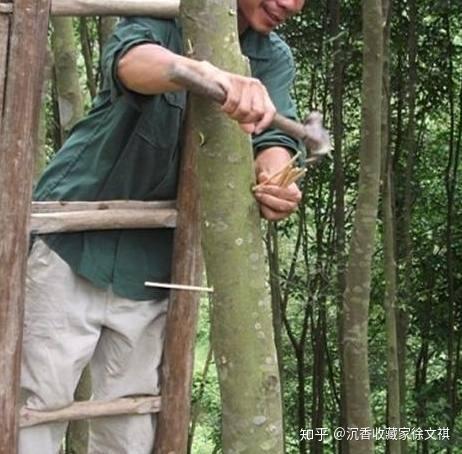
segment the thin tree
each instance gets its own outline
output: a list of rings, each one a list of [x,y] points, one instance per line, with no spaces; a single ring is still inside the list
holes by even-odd
[[[447,163],[445,171],[445,186],[447,202],[445,239],[446,243],[446,264],[447,280],[448,310],[447,329],[448,333],[447,342],[447,364],[446,368],[447,392],[449,415],[449,427],[452,432],[454,430],[457,411],[457,360],[459,348],[457,346],[456,327],[457,321],[455,275],[455,250],[454,246],[455,202],[460,156],[460,138],[456,142],[456,98],[454,78],[454,49],[450,15],[452,2],[448,0],[445,10],[444,20],[447,37],[447,47],[448,69],[447,78],[449,113],[449,150]],[[447,454],[453,453],[453,445],[447,447]],[[460,96],[462,98],[462,87]]]
[[[346,276],[346,286],[343,311],[344,315],[344,324],[343,333],[346,388],[347,422],[349,427],[372,427],[372,418],[369,400],[370,390],[368,366],[368,320],[371,280],[371,263],[374,246],[379,190],[381,151],[381,123],[383,23],[382,0],[363,0],[362,5],[363,29],[364,39],[362,89],[362,116],[360,162],[359,190]],[[357,454],[373,453],[373,439],[368,440],[349,440],[350,452]]]
[[[384,265],[385,290],[384,301],[384,306],[386,326],[387,352],[387,427],[400,427],[400,402],[399,373],[396,314],[397,286],[396,278],[397,270],[396,266],[395,223],[393,205],[392,175],[391,154],[389,137],[390,123],[389,118],[390,90],[389,51],[390,43],[390,24],[391,0],[382,0],[385,23],[384,32],[384,48],[383,57],[384,69],[383,80],[382,125],[381,139],[382,143],[382,208],[383,230]],[[401,454],[401,440],[388,440],[389,454]]]
[[[82,118],[84,111],[84,105],[79,82],[79,73],[77,63],[77,51],[72,17],[52,17],[51,22],[54,30],[51,36],[54,64],[54,80],[58,100],[59,114],[59,124],[61,143],[65,141],[73,125]],[[70,423],[66,436],[66,445],[65,449],[67,454],[86,454],[88,442],[88,421],[76,421]],[[88,367],[83,373],[74,396],[76,401],[88,400],[91,395],[91,381]]]
[[[265,285],[266,278],[259,212],[250,190],[254,176],[252,152],[248,137],[243,134],[238,125],[225,117],[208,99],[192,97],[194,131],[202,138],[198,161],[202,210],[202,225],[204,256],[209,283],[214,287],[212,317],[212,344],[218,369],[222,402],[222,428],[223,452],[257,453],[262,452],[281,454],[283,447],[282,420],[279,374],[273,332],[270,295]],[[249,72],[245,61],[240,53],[236,20],[236,1],[217,2],[212,0],[187,0],[183,2],[182,19],[186,49],[192,50],[195,58],[204,59],[224,69],[242,73]]]
[[[335,249],[337,277],[336,286],[338,346],[340,365],[340,398],[339,427],[346,427],[346,399],[344,369],[343,340],[342,330],[343,326],[343,296],[345,289],[345,272],[346,262],[345,239],[345,180],[342,142],[344,133],[343,122],[344,64],[344,54],[342,50],[342,36],[340,32],[341,8],[339,0],[330,0],[331,34],[333,41],[333,64],[332,93],[333,117],[334,161],[335,209],[334,213],[335,227]],[[348,454],[348,444],[345,437],[339,443],[339,454]]]
[[[408,4],[409,12],[409,27],[407,47],[409,71],[407,83],[407,97],[408,119],[402,145],[403,150],[406,154],[404,174],[400,177],[403,181],[400,221],[397,227],[397,235],[400,239],[398,251],[398,260],[403,270],[399,277],[399,293],[400,297],[397,309],[399,370],[400,380],[400,401],[401,409],[400,422],[405,428],[407,421],[406,396],[407,392],[406,373],[406,356],[409,315],[407,306],[411,299],[409,283],[411,278],[412,266],[412,246],[411,227],[414,192],[413,185],[413,178],[417,148],[416,129],[417,66],[417,5],[415,0],[409,0]],[[407,454],[407,440],[403,439],[401,443],[401,454]],[[399,154],[399,149],[395,152]]]
[[[82,118],[84,109],[81,91],[79,83],[79,74],[77,64],[77,53],[72,19],[67,17],[53,17],[51,21],[53,26],[52,41],[52,45],[54,60],[55,80],[58,97],[59,117],[62,143],[64,141],[73,125]]]

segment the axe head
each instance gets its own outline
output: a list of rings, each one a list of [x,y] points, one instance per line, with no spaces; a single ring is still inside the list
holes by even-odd
[[[332,158],[331,151],[333,149],[329,133],[323,126],[323,118],[320,112],[316,111],[311,111],[305,119],[304,123],[305,133],[303,140],[305,144],[310,151],[310,155],[306,162],[308,163],[320,161],[323,157],[327,155]]]

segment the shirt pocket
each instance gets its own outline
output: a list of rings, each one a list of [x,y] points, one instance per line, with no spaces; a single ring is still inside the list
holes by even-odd
[[[177,147],[181,131],[181,127],[186,100],[186,96],[185,92],[165,92],[152,98],[143,109],[137,130],[137,134],[153,146],[157,148],[174,150]]]
[[[174,197],[176,192],[176,178],[179,155],[180,141],[182,133],[182,124],[186,98],[185,92],[167,92],[150,98],[150,104],[144,107],[135,132],[135,140],[138,145],[137,162],[138,170],[135,174],[150,174],[143,185],[138,182],[136,186],[138,195],[145,199],[170,198]]]

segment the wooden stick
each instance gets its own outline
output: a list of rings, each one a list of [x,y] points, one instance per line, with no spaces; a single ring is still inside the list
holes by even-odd
[[[55,201],[33,202],[32,205],[32,213],[47,213],[87,211],[94,210],[126,209],[127,210],[133,209],[140,210],[172,209],[176,208],[176,200],[156,201],[119,200],[109,200],[107,201]]]
[[[150,287],[170,289],[177,290],[182,290],[195,291],[213,293],[214,291],[213,286],[212,288],[196,286],[177,284],[159,283],[146,281],[144,286]]]
[[[179,0],[52,0],[51,7],[51,14],[57,16],[93,16],[97,15],[124,16],[134,15],[159,17],[168,18],[177,17],[179,10]]]
[[[40,411],[29,409],[23,406],[20,410],[20,427],[28,427],[40,424],[61,421],[68,421],[128,414],[141,414],[156,413],[160,411],[161,407],[161,396],[153,396],[151,397],[123,398],[110,401],[95,401],[75,402],[70,406],[60,409],[52,411]]]
[[[253,190],[259,189],[261,187],[268,184],[273,183],[276,178],[282,174],[287,171],[287,169],[291,167],[294,162],[299,158],[300,154],[300,152],[299,152],[291,158],[283,167],[269,177],[268,179],[261,183],[253,187]]]
[[[153,16],[163,18],[172,18],[178,16],[180,0],[75,0],[52,0],[51,5],[51,15],[56,16],[93,16],[97,15],[104,16],[128,16],[132,15]],[[13,13],[14,4],[6,4],[0,3],[0,14],[9,14]]]
[[[31,220],[30,233],[35,234],[96,230],[127,229],[175,228],[176,224],[177,211],[172,209],[147,210],[143,209],[109,209],[107,210],[93,210],[69,212],[57,213],[40,213],[31,215]]]
[[[284,187],[287,187],[298,180],[302,177],[307,173],[307,169],[305,168],[301,169],[297,168],[298,169],[294,169],[294,173],[293,171],[290,176],[285,183]]]
[[[293,167],[289,167],[286,172],[284,172],[278,182],[278,185],[282,187],[286,187],[288,186],[287,181],[289,181],[292,175],[295,170]]]

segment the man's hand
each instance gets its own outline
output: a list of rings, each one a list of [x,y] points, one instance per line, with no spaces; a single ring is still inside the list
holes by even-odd
[[[276,108],[271,100],[266,88],[258,79],[239,75],[222,70],[204,61],[200,63],[200,70],[204,79],[217,84],[221,86],[226,94],[226,98],[221,108],[221,110],[237,121],[245,132],[259,134],[270,125],[276,113]]]
[[[260,186],[254,191],[254,196],[259,203],[262,216],[268,220],[275,221],[286,218],[296,210],[301,199],[301,192],[296,184],[294,183],[285,188],[272,184],[268,184]],[[262,183],[267,180],[273,174],[278,171],[291,159],[291,155],[285,148],[277,147],[271,147],[259,153],[255,161],[256,175],[258,184]]]

